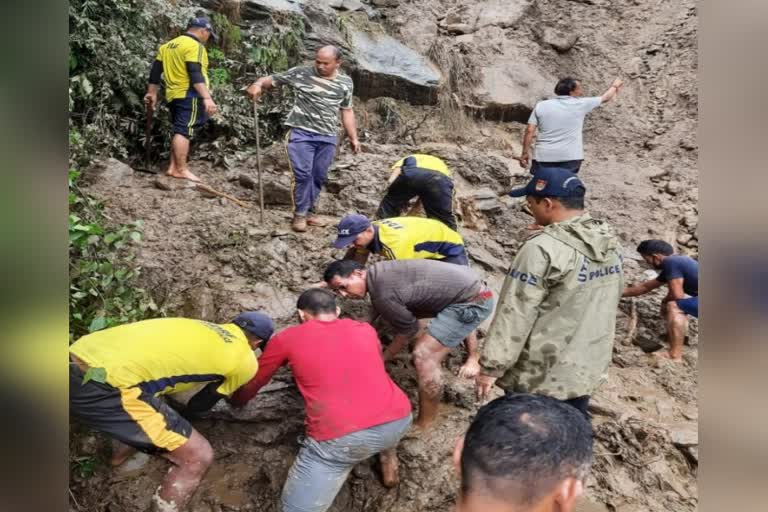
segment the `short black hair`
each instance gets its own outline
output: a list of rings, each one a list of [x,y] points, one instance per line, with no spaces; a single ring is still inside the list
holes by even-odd
[[[650,240],[645,240],[640,243],[637,248],[637,252],[643,255],[651,256],[655,254],[660,254],[666,256],[672,255],[674,251],[672,246],[668,243],[662,240],[654,239],[648,239]]]
[[[313,288],[303,292],[299,297],[297,301],[297,309],[307,312],[313,315],[328,313],[336,313],[336,296],[331,292],[321,288]]]
[[[571,477],[584,481],[592,462],[593,435],[590,423],[578,409],[559,400],[541,395],[525,394],[513,394],[495,399],[481,408],[467,431],[461,456],[462,495],[484,494],[522,507],[536,503],[567,477]]]
[[[576,195],[568,197],[545,196],[550,198],[549,199],[558,201],[562,204],[564,208],[572,210],[583,210],[585,206],[585,196],[586,190],[584,186],[580,186],[574,190],[576,190]],[[533,196],[537,203],[544,199],[544,196]]]
[[[569,95],[575,89],[578,84],[578,80],[574,78],[570,77],[566,77],[559,80],[556,85],[554,91],[556,95],[565,96]]]
[[[356,270],[364,269],[364,266],[356,261],[348,259],[333,261],[326,269],[323,276],[324,281],[329,283],[337,276],[345,278],[352,274]]]

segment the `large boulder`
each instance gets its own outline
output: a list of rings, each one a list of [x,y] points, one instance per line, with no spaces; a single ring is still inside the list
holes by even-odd
[[[488,26],[497,26],[501,28],[507,28],[516,26],[533,4],[533,0],[488,0],[474,3],[470,11],[470,19],[476,30]]]
[[[435,104],[437,100],[437,90],[441,77],[439,72],[425,57],[386,34],[350,29],[351,46],[354,48],[357,64],[352,73],[356,89],[355,94],[363,99],[386,96],[409,101],[413,104]]]
[[[481,68],[482,80],[476,88],[474,93],[480,103],[480,108],[474,108],[475,112],[488,120],[507,121],[514,121],[526,123],[535,104],[554,88],[555,78],[544,76],[537,66],[509,45],[504,45],[507,46],[500,57]]]

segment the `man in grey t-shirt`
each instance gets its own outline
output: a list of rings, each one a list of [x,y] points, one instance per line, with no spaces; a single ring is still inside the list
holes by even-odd
[[[419,392],[419,413],[414,425],[425,430],[436,418],[442,389],[441,363],[450,351],[455,348],[493,312],[494,296],[477,273],[467,266],[447,264],[441,261],[424,259],[411,259],[380,262],[366,268],[352,260],[341,260],[331,263],[324,272],[324,279],[330,288],[345,297],[362,299],[368,294],[375,311],[394,328],[397,334],[384,352],[385,360],[395,356],[409,340],[414,339],[413,362],[416,369]],[[418,318],[433,318],[426,330],[421,332]]]
[[[562,78],[555,87],[556,97],[537,103],[530,116],[523,141],[523,151],[519,161],[521,167],[528,168],[531,144],[537,131],[531,173],[535,173],[541,167],[560,167],[575,173],[579,171],[583,158],[582,129],[585,116],[595,108],[612,100],[616,95],[623,84],[622,80],[617,78],[602,96],[584,98],[580,81],[570,78]]]

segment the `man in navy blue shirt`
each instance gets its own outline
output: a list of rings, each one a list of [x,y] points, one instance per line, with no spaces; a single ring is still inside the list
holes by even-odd
[[[639,284],[625,288],[622,297],[632,297],[642,295],[665,284],[668,286],[668,293],[662,301],[662,314],[666,319],[669,350],[659,354],[676,362],[682,362],[683,344],[688,322],[686,314],[698,318],[698,283],[699,263],[691,257],[673,254],[673,249],[670,244],[661,240],[645,240],[639,244],[637,250],[647,263],[660,271],[657,277]]]

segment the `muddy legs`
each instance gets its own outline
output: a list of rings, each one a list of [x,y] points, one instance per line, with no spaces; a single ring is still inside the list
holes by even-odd
[[[450,350],[438,342],[434,337],[425,332],[417,341],[413,351],[413,361],[417,372],[419,401],[419,411],[418,416],[414,424],[419,428],[424,429],[431,425],[437,416],[442,389],[442,372],[441,363]]]
[[[179,512],[184,510],[206,472],[213,461],[213,449],[205,438],[194,429],[191,436],[186,443],[179,448],[165,455],[174,465],[167,474],[154,496],[149,510],[153,512]]]

